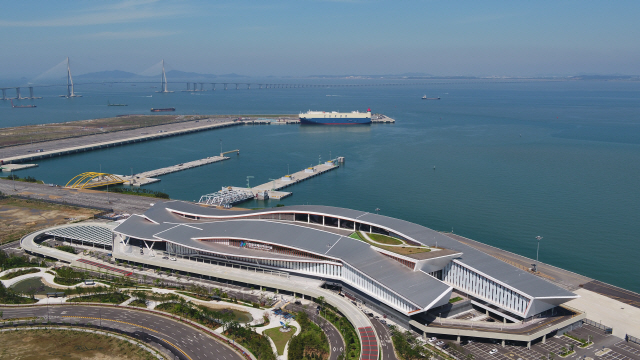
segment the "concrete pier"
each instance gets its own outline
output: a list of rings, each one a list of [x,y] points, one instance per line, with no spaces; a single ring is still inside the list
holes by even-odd
[[[193,168],[229,159],[229,157],[219,156],[214,156],[189,162],[179,164],[167,167],[136,174],[127,176],[117,175],[125,181],[124,185],[141,186],[161,181],[156,177]]]
[[[0,165],[0,169],[4,172],[11,172],[19,170],[21,170],[29,168],[38,167],[38,164],[7,164],[3,165]]]
[[[297,172],[293,174],[284,176],[279,179],[273,180],[249,189],[255,194],[266,191],[269,195],[270,198],[277,199],[281,199],[291,195],[291,192],[277,191],[279,190],[306,180],[319,175],[335,169],[339,167],[337,164],[337,160],[332,160]]]
[[[207,123],[206,120],[202,120],[196,125],[181,129],[165,131],[164,129],[157,132],[143,133],[139,135],[111,140],[81,144],[82,145],[53,149],[38,149],[37,151],[22,155],[9,156],[0,158],[5,164],[18,163],[40,159],[60,156],[68,154],[90,151],[105,148],[139,142],[158,139],[173,136],[209,130],[219,128],[241,125],[243,123],[236,121],[231,121],[219,123]]]

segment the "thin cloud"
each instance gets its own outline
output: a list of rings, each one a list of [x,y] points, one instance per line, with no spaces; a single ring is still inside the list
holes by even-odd
[[[183,7],[178,8],[172,6],[160,8],[154,6],[157,1],[125,1],[106,6],[87,9],[78,11],[78,15],[36,20],[0,20],[0,27],[64,27],[77,26],[100,25],[133,22],[148,19],[164,18],[185,12]]]
[[[78,35],[77,38],[94,39],[133,39],[148,38],[161,37],[173,35],[180,33],[178,32],[165,31],[145,30],[136,30],[134,31],[110,32],[102,32],[87,34]]]

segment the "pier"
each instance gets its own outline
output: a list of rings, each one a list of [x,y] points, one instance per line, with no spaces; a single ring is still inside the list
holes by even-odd
[[[272,180],[266,183],[251,188],[254,194],[265,191],[269,192],[276,191],[309,179],[327,172],[338,168],[338,159],[335,159],[297,172],[293,174],[283,176],[279,179]]]
[[[74,146],[50,150],[46,149],[38,149],[34,152],[23,155],[8,156],[0,159],[6,164],[17,163],[55,157],[70,154],[89,151],[139,142],[186,134],[220,128],[240,125],[243,123],[236,121],[231,121],[219,123],[213,123],[207,124],[205,120],[200,120],[197,125],[186,128],[173,130],[158,130],[157,132],[143,133],[139,135],[123,138],[117,138],[112,140],[95,142],[91,142]],[[82,142],[85,140],[79,137],[78,141]],[[36,146],[44,146],[44,144],[39,144]],[[117,137],[118,133],[112,136]],[[204,121],[204,125],[199,125],[203,123]]]
[[[118,175],[120,177],[125,180],[124,185],[141,186],[161,181],[157,177],[197,167],[230,159],[229,157],[221,156],[213,156],[206,158],[158,169],[144,172],[128,176]],[[239,150],[235,150],[230,152],[237,152],[239,155]]]
[[[198,203],[211,206],[219,206],[227,208],[235,204],[254,198],[261,200],[265,200],[269,198],[279,200],[292,195],[292,192],[278,191],[284,188],[301,182],[327,172],[338,168],[340,163],[344,162],[344,157],[338,157],[337,159],[331,160],[321,164],[307,168],[293,174],[286,175],[278,179],[272,179],[268,182],[251,188],[239,187],[232,186],[224,187],[219,192],[202,195]]]
[[[21,170],[29,168],[38,167],[38,164],[3,164],[5,165],[0,165],[0,168],[2,172],[11,172],[19,170]]]

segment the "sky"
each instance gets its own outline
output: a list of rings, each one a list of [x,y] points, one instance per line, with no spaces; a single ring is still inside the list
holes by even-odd
[[[0,20],[0,78],[23,76],[32,78],[52,69],[68,56],[76,74],[107,70],[121,70],[136,73],[146,73],[163,58],[170,69],[211,74],[235,73],[252,76],[285,76],[424,73],[439,76],[560,76],[586,74],[640,74],[640,1],[492,1],[369,1],[365,0],[175,1],[50,1],[22,0],[1,2]]]

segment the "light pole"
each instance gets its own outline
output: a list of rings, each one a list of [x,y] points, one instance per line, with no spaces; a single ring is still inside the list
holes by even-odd
[[[376,208],[375,210],[377,215],[378,214],[380,213],[378,212],[382,210],[380,208]]]
[[[541,236],[536,236],[537,242],[538,240],[537,248],[536,259],[536,263],[538,263],[539,247],[540,240],[544,238]]]
[[[17,191],[15,185],[15,176],[13,174],[13,169],[11,169],[11,174],[13,182],[13,185],[14,191]]]

